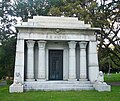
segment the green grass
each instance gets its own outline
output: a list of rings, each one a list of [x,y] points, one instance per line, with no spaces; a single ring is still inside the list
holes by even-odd
[[[20,93],[16,93],[10,94],[8,91],[8,86],[3,86],[5,87],[0,87],[0,101],[120,101],[120,86],[114,86],[112,87],[112,91],[110,92],[105,92],[89,91],[74,91],[58,92],[52,92],[36,91],[35,93],[35,91]]]
[[[111,74],[109,75],[105,74],[105,81],[108,82],[120,82],[120,73],[116,74]]]
[[[47,92],[41,91],[34,91],[19,93],[14,93],[10,94],[8,90],[9,86],[0,86],[0,101],[120,101],[120,86],[112,86],[112,91],[110,92],[99,92],[94,90],[86,91],[66,91],[62,92],[58,91],[56,92],[52,91]],[[109,78],[106,74],[105,76],[105,80],[108,82],[112,82],[111,81],[115,82],[120,81],[120,74],[112,74]]]

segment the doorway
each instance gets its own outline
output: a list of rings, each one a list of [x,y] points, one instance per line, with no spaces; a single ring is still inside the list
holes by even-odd
[[[63,80],[63,50],[49,50],[49,80]]]

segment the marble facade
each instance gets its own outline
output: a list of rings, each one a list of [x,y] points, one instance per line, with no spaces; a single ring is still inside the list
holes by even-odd
[[[93,85],[97,79],[99,72],[98,60],[96,42],[96,38],[95,31],[100,30],[99,28],[93,28],[88,24],[84,24],[84,22],[72,17],[60,17],[38,16],[34,16],[33,19],[28,19],[28,22],[23,22],[19,24],[16,25],[19,31],[17,35],[16,56],[14,75],[14,82],[10,87],[10,92],[22,92],[25,90],[79,90],[86,90],[95,89],[94,85]],[[58,53],[63,54],[57,56]],[[51,64],[50,59],[53,59]],[[19,73],[19,76],[15,75]],[[69,85],[69,88],[66,87]],[[67,84],[67,86],[64,85]],[[46,85],[45,87],[43,86]],[[73,86],[75,85],[76,87]]]

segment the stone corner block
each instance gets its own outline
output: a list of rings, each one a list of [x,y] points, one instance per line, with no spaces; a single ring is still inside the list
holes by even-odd
[[[12,93],[16,93],[14,92],[18,93],[22,93],[23,91],[23,85],[16,84],[12,84],[9,88],[9,92]]]
[[[111,86],[106,84],[94,84],[95,91],[96,90],[100,92],[105,91],[111,91]]]

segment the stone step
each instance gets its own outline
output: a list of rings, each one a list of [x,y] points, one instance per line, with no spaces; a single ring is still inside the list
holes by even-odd
[[[41,87],[45,87],[43,88],[50,87],[92,87],[94,85],[90,84],[43,84],[45,85],[41,84],[36,84],[38,85],[34,84],[26,84],[23,86],[30,88],[34,88],[39,87],[37,88]]]
[[[40,84],[38,83],[44,84],[42,83],[49,84],[90,84],[92,82],[88,81],[39,81],[27,82],[27,81],[24,83],[29,83]]]
[[[35,91],[39,90],[44,91],[62,91],[75,90],[75,91],[80,90],[94,90],[94,87],[59,87],[55,88],[57,87],[51,88],[46,88],[40,87],[42,88],[30,88],[32,89],[28,88],[24,88],[25,91],[35,90]]]
[[[54,90],[52,91],[57,90],[63,91],[66,90],[93,90],[94,89],[93,84],[92,84],[88,81],[43,81],[39,82],[25,82],[24,86],[24,90],[43,90],[47,91]]]

